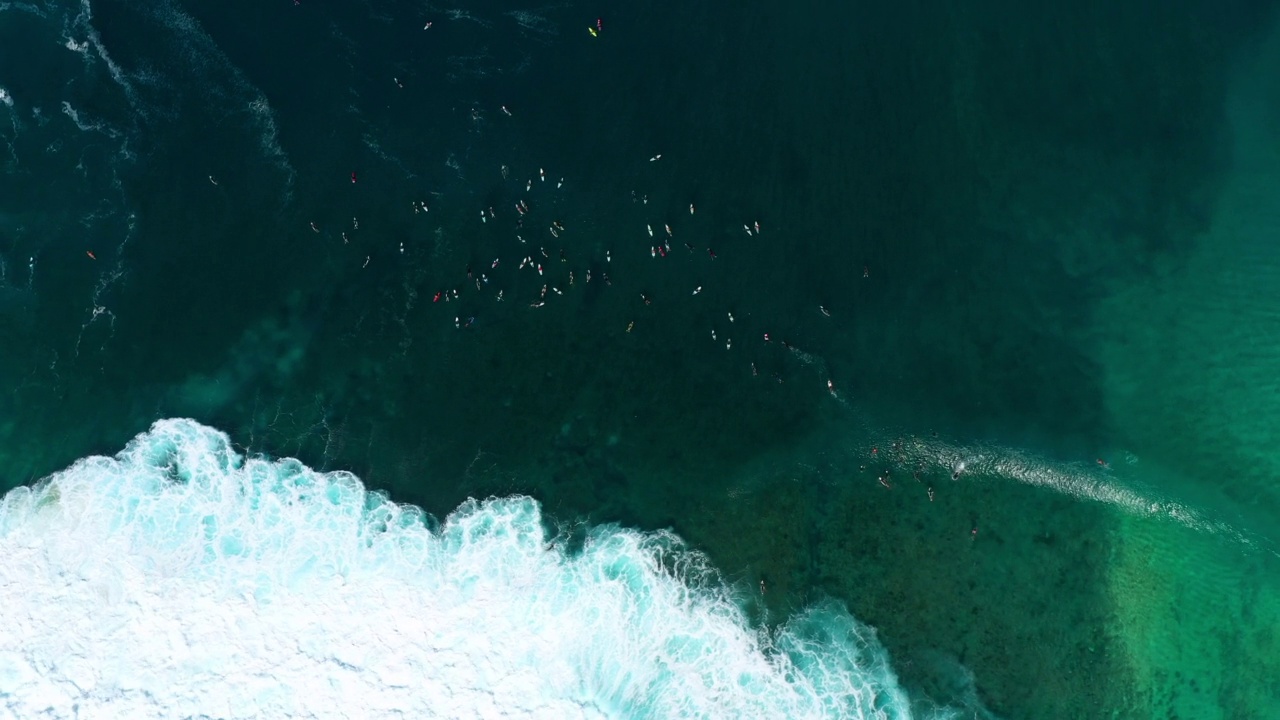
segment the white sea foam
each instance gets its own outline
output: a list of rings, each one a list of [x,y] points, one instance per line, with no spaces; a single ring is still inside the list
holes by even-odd
[[[296,178],[296,172],[279,141],[279,133],[275,115],[266,97],[226,55],[198,21],[171,2],[149,1],[142,5],[160,24],[173,33],[174,47],[180,49],[185,67],[195,72],[204,83],[217,87],[207,80],[219,73],[225,74],[236,94],[234,102],[243,106],[259,132],[259,142],[263,152],[285,175],[285,201],[290,198]]]
[[[393,165],[400,170],[404,179],[409,180],[414,180],[419,176],[411,170],[406,163],[396,156],[389,153],[383,149],[376,136],[368,132],[364,132],[361,137],[362,142],[370,151],[383,160]]]
[[[547,41],[551,36],[559,35],[559,28],[544,16],[532,11],[524,10],[514,10],[504,14],[513,19],[521,28],[536,35],[545,36],[543,41]]]
[[[37,6],[29,3],[22,3],[0,2],[0,13],[12,11],[26,12],[41,17],[46,17],[45,12]]]
[[[1211,518],[1187,505],[1164,497],[1154,488],[1128,485],[1111,476],[1108,471],[1085,463],[1052,462],[1022,450],[994,445],[956,446],[948,443],[913,440],[904,445],[903,456],[909,465],[927,465],[950,472],[954,479],[975,476],[1000,477],[1028,485],[1038,486],[1076,498],[1106,504],[1133,515],[1169,520],[1194,530],[1223,536],[1250,547],[1264,547],[1262,540],[1243,531],[1227,522]],[[1129,465],[1138,461],[1132,454],[1124,453],[1121,458]]]
[[[88,132],[92,131],[101,132],[109,137],[116,138],[120,136],[119,132],[97,121],[82,119],[80,112],[72,106],[70,102],[64,100],[61,103],[62,112],[82,131]]]
[[[753,630],[705,561],[669,534],[596,527],[576,552],[544,531],[538,503],[523,497],[467,502],[434,531],[417,508],[392,504],[346,473],[319,474],[292,460],[244,459],[232,450],[228,436],[189,420],[164,420],[139,436],[114,458],[90,457],[30,488],[17,488],[0,502],[0,712],[22,717],[389,717],[908,718],[906,699],[872,631],[832,604],[807,610],[773,635]]]
[[[94,49],[97,56],[106,66],[112,79],[121,87],[131,108],[144,117],[148,117],[148,111],[135,89],[123,70],[115,63],[106,49],[96,28],[92,26],[93,15],[90,0],[80,0],[80,13],[72,20],[72,25],[86,34],[88,44]]]
[[[469,21],[477,24],[485,28],[489,28],[493,25],[491,23],[475,16],[465,10],[459,9],[444,9],[441,10],[449,20],[458,21]],[[429,10],[434,9],[427,5]]]
[[[3,104],[9,107],[13,107],[13,100],[11,96],[8,91],[4,88],[0,86],[0,104]]]

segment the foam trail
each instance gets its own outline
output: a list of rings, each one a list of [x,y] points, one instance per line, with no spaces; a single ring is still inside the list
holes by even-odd
[[[602,527],[591,531],[577,553],[544,532],[538,503],[522,497],[466,502],[433,531],[419,509],[389,502],[347,473],[318,474],[294,460],[244,459],[233,451],[228,436],[189,420],[163,420],[113,458],[90,457],[30,488],[20,487],[0,500],[0,608],[0,715],[157,717],[381,717],[910,718],[907,699],[873,633],[833,603],[809,609],[775,633],[754,631],[704,558],[684,548],[675,535]]]
[[[0,2],[0,13],[11,11],[27,12],[42,18],[47,16],[39,7],[29,3],[20,3]]]
[[[913,438],[902,445],[901,461],[905,466],[941,470],[951,473],[955,479],[977,476],[995,477],[1044,488],[1080,499],[1106,504],[1132,515],[1164,519],[1197,531],[1226,537],[1247,547],[1266,548],[1266,541],[1243,531],[1226,522],[1212,519],[1183,503],[1159,497],[1154,489],[1128,487],[1110,474],[1085,464],[1054,463],[1018,449],[994,445],[958,446],[943,442]],[[881,443],[888,446],[894,441],[890,438],[882,438]]]
[[[86,120],[82,119],[80,112],[72,106],[70,102],[65,100],[61,102],[62,111],[81,131],[88,132],[100,132],[114,139],[118,139],[121,134],[117,131],[99,122]]]
[[[78,28],[86,34],[88,43],[94,50],[96,54],[105,64],[111,77],[122,89],[131,108],[144,118],[150,119],[144,103],[140,99],[134,87],[127,78],[123,70],[116,64],[107,51],[96,28],[92,27],[93,11],[89,0],[81,0],[80,7],[80,12],[72,22],[72,26]]]
[[[550,42],[551,38],[559,34],[559,30],[556,25],[543,16],[535,12],[523,10],[506,11],[505,15],[513,19],[523,30],[534,34],[533,36],[546,43]]]
[[[274,112],[265,96],[245,75],[216,44],[196,19],[185,13],[172,3],[147,2],[143,5],[157,21],[173,33],[179,41],[188,67],[201,69],[203,75],[210,75],[211,67],[224,72],[229,78],[251,120],[259,131],[259,143],[264,155],[270,159],[285,176],[284,202],[292,200],[292,190],[296,180],[296,172],[279,141],[279,131]]]

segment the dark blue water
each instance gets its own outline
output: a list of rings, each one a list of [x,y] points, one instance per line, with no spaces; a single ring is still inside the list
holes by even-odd
[[[829,597],[877,629],[912,697],[982,705],[1003,717],[1198,716],[1208,706],[1236,718],[1275,704],[1275,688],[1250,686],[1183,697],[1168,673],[1221,682],[1173,628],[1162,641],[1180,650],[1142,655],[1117,600],[1117,558],[1152,526],[1231,548],[1214,563],[1263,562],[1261,603],[1274,603],[1274,523],[1280,500],[1265,453],[1269,407],[1229,379],[1250,376],[1244,339],[1210,361],[1196,354],[1223,316],[1190,320],[1167,287],[1222,246],[1223,208],[1241,181],[1241,117],[1275,118],[1276,89],[1265,81],[1270,3],[987,3],[961,10],[927,3],[808,5],[654,3],[640,6],[303,2],[58,2],[0,5],[0,136],[0,380],[0,466],[8,486],[28,484],[88,453],[113,453],[158,418],[191,417],[227,432],[241,450],[354,472],[368,485],[442,517],[468,497],[528,493],[551,519],[674,529],[743,589],[770,588],[748,607],[753,621],[766,626]],[[1279,662],[1261,634],[1235,653],[1266,668]],[[1240,276],[1226,273],[1188,301],[1216,311],[1214,290]],[[1236,215],[1259,218],[1248,239],[1266,236],[1265,211],[1247,203]],[[1270,314],[1235,316],[1269,338]],[[1214,451],[1183,451],[1207,431]],[[1229,633],[1237,621],[1225,614],[1209,626]]]

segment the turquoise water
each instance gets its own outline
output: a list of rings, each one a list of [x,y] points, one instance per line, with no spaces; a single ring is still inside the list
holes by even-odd
[[[966,708],[1000,717],[1274,717],[1278,494],[1273,456],[1273,282],[1280,52],[1270,3],[978,5],[970,8],[659,3],[634,7],[303,3],[63,2],[0,5],[0,163],[0,439],[5,488],[31,485],[91,454],[114,456],[161,418],[193,418],[249,458],[291,458],[318,472],[340,471],[426,513],[422,528],[442,531],[457,508],[520,508],[526,522],[564,529],[563,564],[595,534],[679,539],[716,573],[668,576],[716,609],[724,633],[812,633],[819,664],[843,681],[869,672],[833,659],[862,647],[893,706],[924,713]],[[5,516],[6,542],[44,542],[44,520],[24,509]],[[803,661],[774,634],[771,644],[734,646],[735,657],[773,664]],[[623,680],[606,716],[716,716],[727,711],[628,708]],[[210,532],[202,552],[257,553],[263,538]],[[819,703],[813,713],[841,716],[866,707]],[[233,566],[199,582],[247,583]],[[162,536],[131,529],[130,553]],[[78,502],[131,502],[123,495],[80,494]],[[118,493],[168,493],[124,482]],[[691,617],[655,611],[675,628]]]

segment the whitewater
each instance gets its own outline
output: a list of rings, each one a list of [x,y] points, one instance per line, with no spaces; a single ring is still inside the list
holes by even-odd
[[[114,457],[88,457],[30,487],[18,487],[0,500],[0,717],[427,718],[908,718],[912,708],[873,632],[833,602],[810,607],[775,630],[755,628],[709,562],[670,533],[601,526],[574,533],[548,530],[538,503],[526,496],[467,501],[439,524],[416,507],[396,504],[345,472],[317,473],[296,460],[241,456],[224,433],[187,419],[159,420]],[[952,713],[931,707],[934,718]]]

